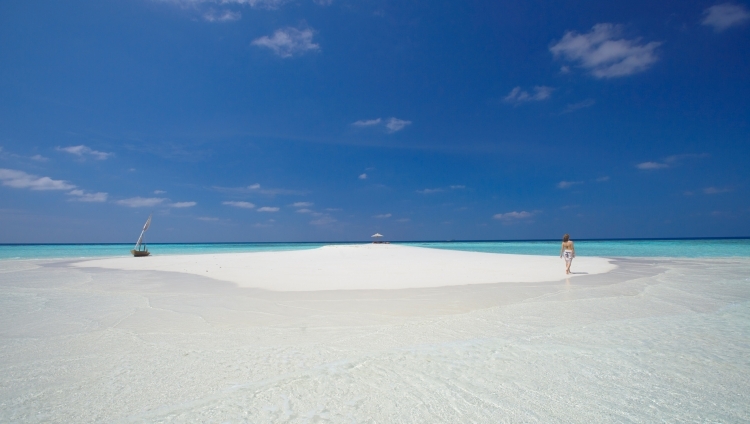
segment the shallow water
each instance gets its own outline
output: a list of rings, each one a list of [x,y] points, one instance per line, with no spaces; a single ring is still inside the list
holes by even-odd
[[[56,262],[3,261],[0,268],[0,336],[0,421],[21,422],[145,422],[617,422],[692,421],[747,422],[750,416],[750,258],[623,260],[611,275],[578,277],[567,282],[526,285],[482,285],[473,287],[363,293],[282,294],[242,289],[198,277],[72,269]]]
[[[710,257],[750,257],[750,239],[681,239],[676,240],[585,240],[576,242],[577,255],[585,256],[622,257],[685,257],[689,258]],[[133,244],[34,244],[4,245],[0,244],[0,259],[34,259],[79,258],[117,256],[129,256]],[[167,244],[156,243],[147,245],[153,255],[194,254],[281,251],[311,249],[336,243],[205,243]],[[559,255],[560,241],[496,241],[494,242],[410,242],[396,243],[410,246],[495,253],[543,255]]]

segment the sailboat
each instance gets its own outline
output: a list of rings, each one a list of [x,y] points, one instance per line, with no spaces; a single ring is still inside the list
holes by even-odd
[[[150,226],[151,221],[152,217],[152,214],[150,214],[144,226],[136,244],[134,248],[130,251],[134,257],[138,257],[149,256],[150,254],[146,246],[143,242],[144,234]]]

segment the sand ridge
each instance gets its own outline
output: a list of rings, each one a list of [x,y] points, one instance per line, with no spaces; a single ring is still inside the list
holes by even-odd
[[[566,278],[563,261],[555,256],[517,255],[444,250],[386,244],[363,244],[359,245],[330,245],[315,249],[294,251],[179,255],[155,255],[144,258],[123,257],[82,261],[71,265],[78,267],[186,273],[234,283],[241,287],[249,287],[277,291],[293,291],[399,289],[456,286],[472,284],[541,282],[556,281]],[[578,273],[571,276],[607,273],[617,267],[609,259],[596,257],[579,257],[574,260],[572,270]]]

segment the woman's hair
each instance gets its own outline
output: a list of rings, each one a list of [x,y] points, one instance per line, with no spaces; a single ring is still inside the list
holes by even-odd
[[[563,242],[565,242],[569,241],[570,237],[569,234],[564,234],[563,238]]]

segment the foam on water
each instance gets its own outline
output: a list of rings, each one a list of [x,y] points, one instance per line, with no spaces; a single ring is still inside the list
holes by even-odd
[[[0,310],[0,421],[9,422],[310,422],[314,421],[433,422],[638,422],[673,421],[750,422],[750,258],[724,259],[623,260],[613,277],[593,276],[539,286],[512,301],[492,303],[491,297],[526,290],[526,286],[468,287],[460,290],[478,290],[483,303],[458,296],[456,288],[405,291],[376,298],[363,295],[263,293],[188,276],[170,283],[164,274],[70,269],[59,263],[42,263],[33,268],[12,265],[12,260],[0,264]],[[453,312],[414,315],[407,313],[421,302],[437,303],[441,299],[454,305]]]

